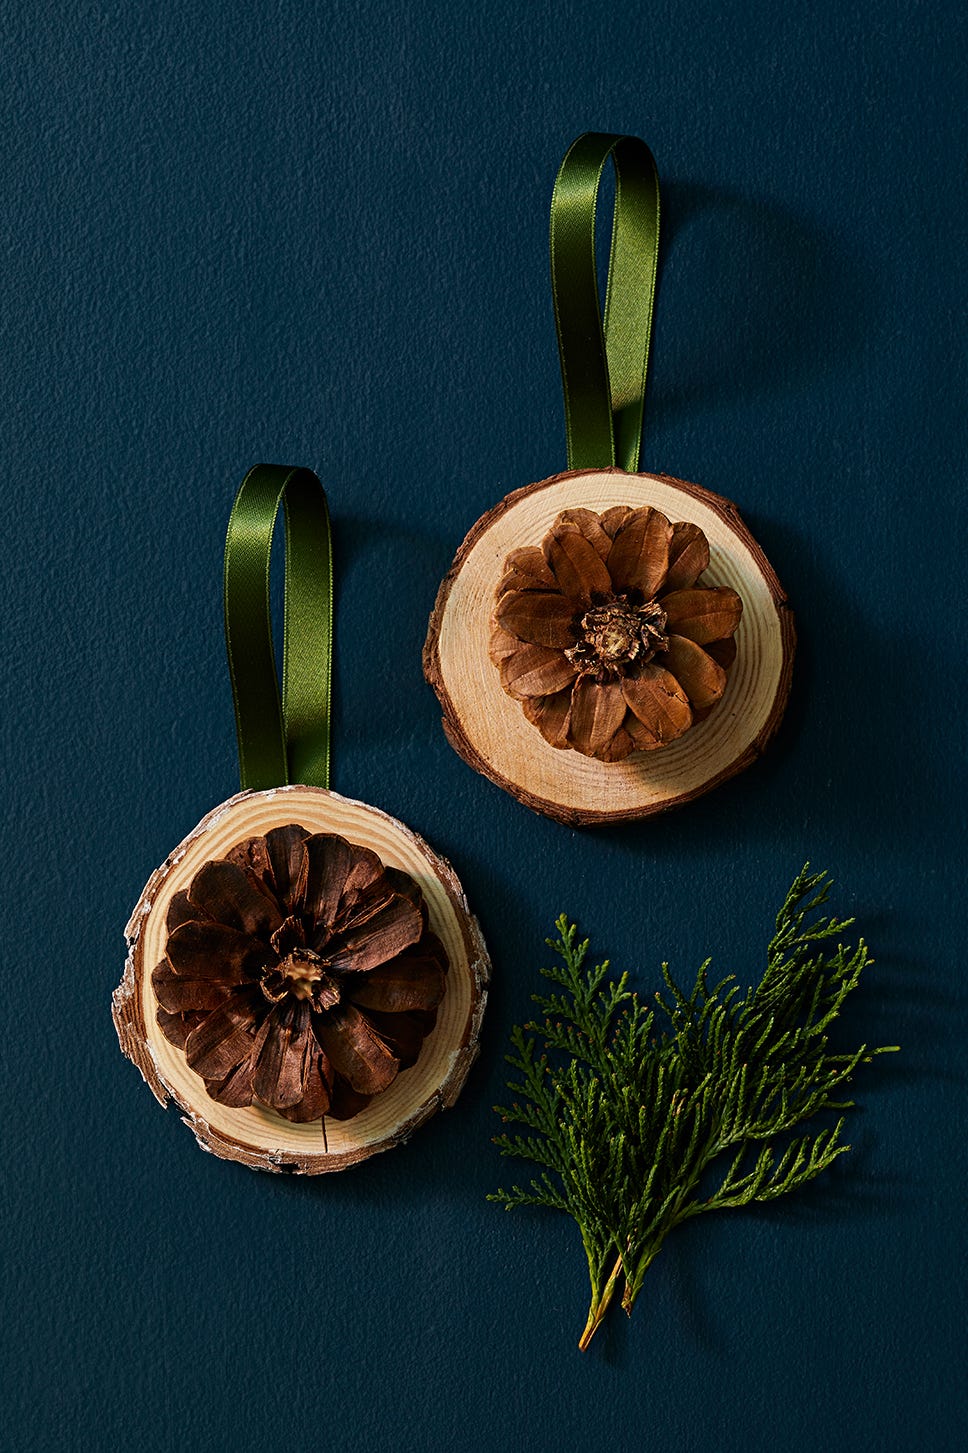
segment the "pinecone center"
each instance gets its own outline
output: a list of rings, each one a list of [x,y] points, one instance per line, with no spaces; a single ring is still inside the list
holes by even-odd
[[[273,934],[271,942],[279,958],[263,974],[260,986],[265,997],[275,1004],[288,997],[310,1001],[317,1010],[329,1010],[341,1001],[339,982],[327,969],[327,962],[321,955],[305,946],[303,926],[296,918],[290,918]]]
[[[288,992],[298,999],[312,1000],[319,1009],[333,1008],[339,1001],[340,995],[339,986],[334,978],[327,973],[319,956],[309,950],[295,949],[278,967],[285,981]]]
[[[568,659],[585,671],[606,675],[620,674],[634,663],[645,663],[658,651],[668,649],[668,639],[665,633],[667,615],[656,599],[636,606],[625,596],[618,596],[605,604],[593,606],[583,616],[580,623],[580,635],[576,644],[565,652]]]

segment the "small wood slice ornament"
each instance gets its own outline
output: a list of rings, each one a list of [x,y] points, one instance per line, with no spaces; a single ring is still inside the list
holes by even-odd
[[[236,711],[243,792],[209,813],[151,877],[126,929],[130,955],[112,1006],[120,1043],[163,1105],[173,1099],[205,1149],[255,1168],[318,1173],[340,1170],[403,1141],[436,1110],[454,1104],[475,1057],[489,974],[487,951],[453,869],[414,832],[382,811],[329,791],[329,695],[332,590],[328,515],[322,486],[309,471],[259,466],[243,481],[230,522],[226,553],[226,635]],[[283,694],[279,694],[271,638],[267,571],[278,504],[285,504],[287,533]]]
[[[778,727],[789,692],[795,646],[793,616],[776,575],[731,501],[667,475],[637,472],[658,254],[659,185],[650,151],[639,139],[588,133],[572,145],[559,170],[551,211],[552,279],[564,395],[570,471],[511,493],[470,530],[439,590],[424,650],[424,673],[441,701],[445,734],[464,760],[532,809],[574,826],[644,817],[687,802],[743,769],[761,753]],[[604,321],[598,298],[595,255],[595,208],[600,178],[611,156],[618,180]]]

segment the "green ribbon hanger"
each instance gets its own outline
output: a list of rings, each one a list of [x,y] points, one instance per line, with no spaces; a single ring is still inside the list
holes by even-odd
[[[590,469],[615,466],[633,473],[638,467],[657,268],[659,232],[659,185],[654,159],[646,144],[636,137],[587,132],[569,148],[559,170],[552,199],[550,232],[552,285],[563,388],[569,469]],[[595,213],[601,176],[610,157],[615,167],[616,189],[604,321],[598,289],[595,243]]]
[[[236,721],[242,789],[264,789],[294,783],[328,788],[330,764],[330,715],[333,599],[331,533],[325,490],[310,470],[262,464],[249,471],[238,491],[229,520],[224,563],[224,601],[226,645]],[[280,695],[270,616],[270,563],[273,532],[281,503],[285,514],[283,681]]]

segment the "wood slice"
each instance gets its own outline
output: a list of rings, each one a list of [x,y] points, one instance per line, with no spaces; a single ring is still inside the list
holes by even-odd
[[[267,791],[243,792],[209,813],[150,879],[125,931],[129,950],[123,978],[113,997],[113,1016],[123,1052],[135,1063],[162,1106],[173,1099],[204,1149],[257,1169],[315,1174],[340,1170],[402,1142],[437,1110],[454,1104],[475,1057],[491,967],[484,942],[453,869],[414,832],[379,809],[320,789],[296,785]],[[424,1042],[418,1060],[351,1120],[327,1119],[323,1123],[294,1124],[266,1107],[228,1108],[209,1098],[203,1081],[158,1028],[151,972],[165,954],[167,909],[174,894],[187,886],[204,862],[221,858],[243,840],[295,822],[312,832],[336,833],[377,853],[385,865],[402,869],[418,883],[428,907],[430,926],[444,944],[449,960],[446,989],[433,1030]]]
[[[563,473],[510,494],[477,522],[462,544],[438,592],[424,649],[424,673],[440,699],[446,736],[466,762],[533,810],[575,827],[649,816],[689,801],[745,768],[759,756],[778,727],[789,693],[795,647],[794,617],[775,573],[732,502],[692,484],[666,476],[605,470]],[[661,750],[634,753],[621,762],[604,763],[572,750],[554,749],[525,717],[519,702],[506,695],[488,652],[491,612],[506,556],[513,548],[539,544],[561,510],[582,506],[599,513],[614,505],[655,506],[672,521],[690,521],[702,528],[710,544],[711,561],[701,583],[733,587],[743,599],[744,611],[736,636],[737,656],[730,670],[725,695],[708,717]]]

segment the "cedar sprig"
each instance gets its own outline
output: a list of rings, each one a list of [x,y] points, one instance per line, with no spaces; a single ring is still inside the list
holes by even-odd
[[[503,1132],[494,1139],[502,1154],[532,1162],[541,1169],[525,1188],[517,1185],[488,1197],[506,1207],[545,1206],[568,1213],[578,1224],[588,1263],[591,1288],[589,1315],[579,1346],[586,1349],[620,1284],[623,1307],[630,1313],[648,1269],[670,1230],[701,1213],[769,1201],[812,1180],[850,1148],[841,1138],[846,1112],[853,1104],[844,1091],[858,1066],[897,1045],[833,1053],[826,1032],[871,959],[863,939],[848,947],[839,938],[853,921],[818,915],[832,885],[826,873],[811,874],[806,864],[779,909],[761,981],[743,993],[732,974],[709,986],[710,960],[702,964],[690,994],[684,993],[663,963],[664,988],[649,1006],[629,987],[629,976],[609,977],[609,961],[586,968],[588,944],[563,914],[556,922],[559,938],[546,940],[561,961],[540,972],[555,988],[532,996],[541,1017],[512,1030],[508,1089],[518,1098],[497,1110],[505,1124],[523,1127],[524,1133]],[[794,1128],[822,1111],[838,1112],[836,1123],[793,1137]]]

